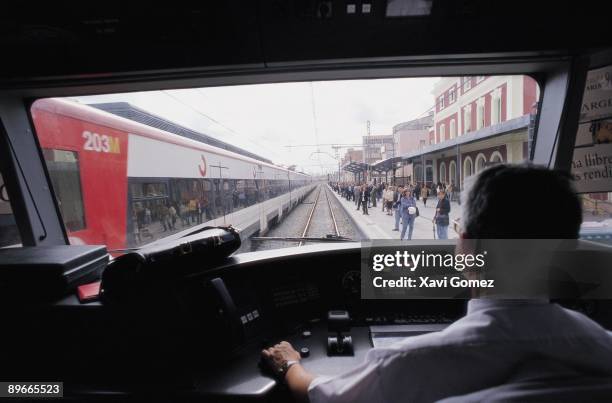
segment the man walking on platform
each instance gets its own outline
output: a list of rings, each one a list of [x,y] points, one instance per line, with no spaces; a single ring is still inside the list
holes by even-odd
[[[367,185],[363,184],[362,189],[360,196],[360,200],[363,210],[363,214],[365,215],[369,215],[368,210],[368,205],[370,194],[370,192]]]
[[[371,205],[372,207],[376,207],[377,205],[377,187],[374,185],[371,186],[370,195]]]
[[[423,199],[423,205],[426,206],[427,199],[429,194],[429,189],[426,184],[423,184],[423,186],[420,190],[420,194],[422,199]]]

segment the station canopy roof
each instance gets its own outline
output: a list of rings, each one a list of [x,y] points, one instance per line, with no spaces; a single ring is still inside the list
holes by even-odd
[[[368,164],[362,162],[358,162],[352,161],[350,163],[343,166],[342,169],[353,173],[363,172],[367,170],[369,166]]]
[[[394,167],[397,168],[397,163],[402,161],[402,157],[398,156],[399,157],[392,157],[381,161],[376,163],[373,167],[373,169],[379,172],[385,172],[393,170]]]
[[[454,149],[458,146],[475,142],[494,137],[505,135],[528,128],[529,122],[529,115],[525,115],[512,119],[465,134],[461,135],[449,140],[435,144],[429,145],[420,149],[403,155],[399,157],[394,157],[378,162],[372,166],[373,170],[381,172],[392,169],[393,164],[401,161],[405,161],[409,162],[415,159],[418,159],[425,155],[447,150]]]

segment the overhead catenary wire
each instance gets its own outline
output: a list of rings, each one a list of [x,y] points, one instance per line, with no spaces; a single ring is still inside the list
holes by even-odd
[[[261,146],[251,140],[246,136],[242,135],[233,129],[229,127],[213,117],[206,113],[198,109],[166,90],[163,90],[162,93],[180,104],[189,108],[196,113],[204,117],[214,123],[220,126],[229,132],[238,137],[247,141],[259,149]],[[276,156],[277,158],[282,159],[280,155],[274,151],[268,148],[266,148],[265,152],[269,152]]]
[[[313,120],[313,128],[315,139],[315,143],[319,145],[318,130],[315,99],[314,88],[314,84],[311,80],[311,82],[309,82],[310,86],[311,100],[311,105]],[[317,157],[320,164],[322,164],[321,163],[320,154],[317,154]],[[320,152],[320,148],[321,147],[317,146],[317,152]],[[321,170],[323,170],[323,166],[321,165]]]

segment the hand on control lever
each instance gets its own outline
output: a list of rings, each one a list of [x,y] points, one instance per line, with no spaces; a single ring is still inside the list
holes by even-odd
[[[262,357],[265,363],[275,374],[284,375],[288,369],[286,364],[293,362],[298,362],[301,358],[300,353],[294,349],[292,345],[285,340],[274,346],[267,349],[262,350]]]
[[[272,347],[262,350],[262,362],[275,373],[283,377],[285,382],[297,401],[304,402],[308,402],[308,387],[316,375],[313,374],[304,369],[299,363],[300,357],[300,353],[294,349],[290,343],[284,341]],[[292,361],[294,365],[289,365]]]

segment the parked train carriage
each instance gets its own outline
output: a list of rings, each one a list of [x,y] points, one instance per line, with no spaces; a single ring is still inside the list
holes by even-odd
[[[60,99],[38,100],[32,107],[32,116],[59,206],[71,243],[106,244],[111,250],[141,245],[200,224],[232,224],[239,227],[256,225],[265,228],[270,215],[280,215],[304,194],[310,182],[309,176],[175,135],[83,105]]]

